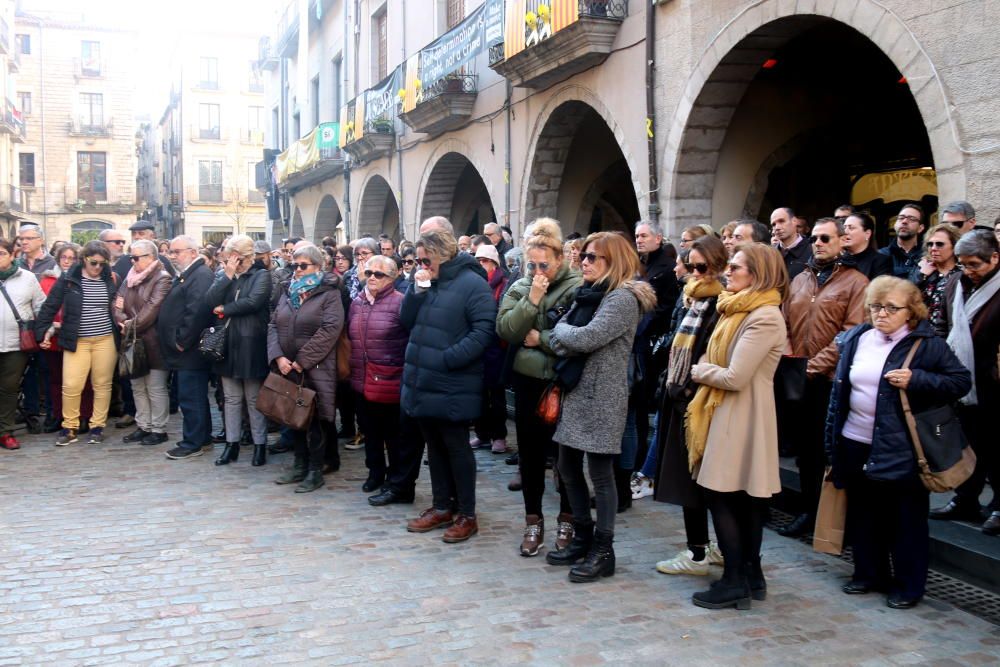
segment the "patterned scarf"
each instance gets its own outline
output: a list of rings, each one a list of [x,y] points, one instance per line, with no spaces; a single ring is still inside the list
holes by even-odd
[[[718,296],[717,307],[720,318],[710,339],[707,350],[708,363],[727,368],[729,349],[748,314],[760,307],[769,305],[780,306],[782,299],[777,289],[762,291],[745,290],[735,293],[723,292]],[[703,384],[699,386],[694,398],[688,406],[685,419],[689,469],[693,472],[703,457],[714,410],[720,405],[725,396],[726,390]]]
[[[677,328],[669,353],[667,372],[667,385],[682,386],[688,381],[695,343],[702,328],[704,317],[711,305],[711,298],[719,295],[722,291],[722,284],[717,280],[705,280],[699,279],[690,281],[684,287],[684,303],[687,309],[681,322]]]
[[[297,279],[293,279],[289,287],[289,300],[293,310],[297,311],[300,307],[307,293],[316,288],[322,281],[325,273],[321,272],[306,274]]]

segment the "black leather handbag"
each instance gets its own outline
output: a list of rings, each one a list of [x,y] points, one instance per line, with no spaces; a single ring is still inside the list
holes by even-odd
[[[225,351],[227,339],[227,332],[229,321],[227,320],[224,324],[211,326],[203,330],[199,342],[198,350],[204,356],[214,362],[222,361],[225,357]]]
[[[808,358],[795,356],[783,355],[780,360],[774,376],[775,399],[786,402],[798,402],[803,400],[806,386],[806,371]]]

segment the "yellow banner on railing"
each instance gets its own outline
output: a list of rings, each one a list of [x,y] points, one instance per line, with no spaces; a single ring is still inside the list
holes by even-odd
[[[323,123],[315,128],[305,137],[291,144],[288,149],[276,156],[275,161],[275,167],[278,185],[282,185],[294,174],[307,170],[318,163],[338,147],[337,139],[341,133],[337,123]]]
[[[578,0],[507,0],[505,22],[505,39],[504,44],[505,58],[508,58],[547,39],[560,30],[579,20],[579,9]]]

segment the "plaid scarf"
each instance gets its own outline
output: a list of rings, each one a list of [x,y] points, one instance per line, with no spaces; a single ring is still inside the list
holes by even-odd
[[[723,285],[717,280],[694,280],[687,283],[684,290],[684,302],[687,308],[684,315],[674,335],[669,354],[666,380],[667,386],[683,387],[689,380],[694,348],[703,324],[704,318],[712,303],[711,298],[721,293]]]

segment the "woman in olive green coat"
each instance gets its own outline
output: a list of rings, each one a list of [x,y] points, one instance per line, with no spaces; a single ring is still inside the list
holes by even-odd
[[[549,345],[549,336],[558,318],[572,306],[576,290],[583,280],[578,272],[569,268],[563,257],[563,244],[558,221],[542,217],[526,229],[524,276],[509,288],[500,305],[497,323],[497,334],[515,349],[512,379],[515,396],[515,421],[517,429],[519,463],[526,516],[526,525],[520,549],[521,556],[536,556],[544,543],[544,528],[542,506],[545,482],[546,458],[556,456],[557,448],[552,440],[556,425],[543,423],[535,412],[542,394],[556,376],[555,365],[557,358]],[[555,548],[563,548],[573,537],[572,515],[562,484],[556,483],[561,497]]]

